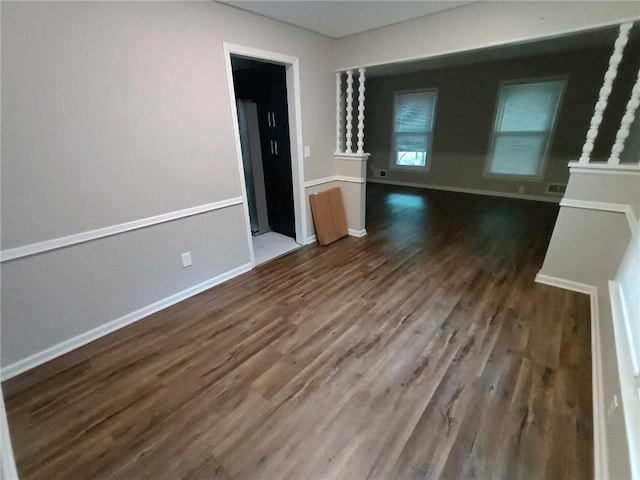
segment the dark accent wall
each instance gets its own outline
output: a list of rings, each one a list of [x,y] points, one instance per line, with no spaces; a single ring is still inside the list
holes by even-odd
[[[547,183],[566,183],[569,175],[567,164],[579,158],[608,62],[612,47],[599,47],[557,54],[484,63],[392,76],[370,78],[367,83],[365,138],[366,150],[371,153],[368,168],[368,178],[373,179],[373,168],[387,169],[387,180],[429,185],[509,193],[518,193],[519,187],[523,186],[525,195],[546,195]],[[568,75],[568,80],[542,180],[514,179],[501,179],[484,175],[500,83],[504,81]],[[394,91],[438,88],[438,95],[430,169],[426,172],[393,170],[390,166]],[[605,159],[608,155],[638,70],[638,43],[629,44],[601,128],[593,155],[593,159]]]

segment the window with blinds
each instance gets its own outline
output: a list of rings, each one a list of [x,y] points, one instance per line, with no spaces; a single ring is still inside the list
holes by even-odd
[[[487,172],[492,175],[538,177],[542,174],[565,84],[565,79],[553,79],[535,82],[524,82],[503,84],[501,88],[490,149]]]
[[[427,168],[430,157],[432,141],[436,99],[437,94],[435,90],[424,90],[426,91],[403,92],[395,92],[393,127],[392,150],[392,167],[409,168]]]

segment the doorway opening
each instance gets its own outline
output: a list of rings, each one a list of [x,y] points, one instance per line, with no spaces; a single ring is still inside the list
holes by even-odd
[[[297,100],[294,89],[297,72],[297,59],[292,59],[291,63],[283,62],[281,58],[272,59],[273,54],[253,55],[240,47],[233,48],[226,46],[235,119],[240,172],[243,183],[243,194],[252,264],[257,265],[280,256],[300,247],[304,236],[304,210],[300,199],[302,171],[298,149],[299,139]]]

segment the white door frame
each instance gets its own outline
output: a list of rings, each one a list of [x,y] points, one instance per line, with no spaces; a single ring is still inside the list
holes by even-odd
[[[289,132],[291,156],[292,179],[296,237],[296,243],[303,245],[307,234],[307,212],[305,206],[304,176],[300,89],[299,58],[282,54],[224,42],[224,52],[231,109],[237,160],[240,178],[242,196],[251,265],[255,267],[255,262],[249,216],[247,194],[245,182],[238,121],[236,99],[231,60],[231,55],[235,55],[278,64],[285,66],[289,123]]]

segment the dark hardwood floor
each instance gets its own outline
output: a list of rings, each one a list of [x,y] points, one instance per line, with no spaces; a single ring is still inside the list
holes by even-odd
[[[592,479],[592,442],[589,307],[588,297],[535,283],[557,213],[557,205],[383,186],[368,185],[367,237],[343,239],[327,247],[307,246],[4,383],[7,407],[19,472],[22,479],[395,479],[412,478],[481,479]]]

